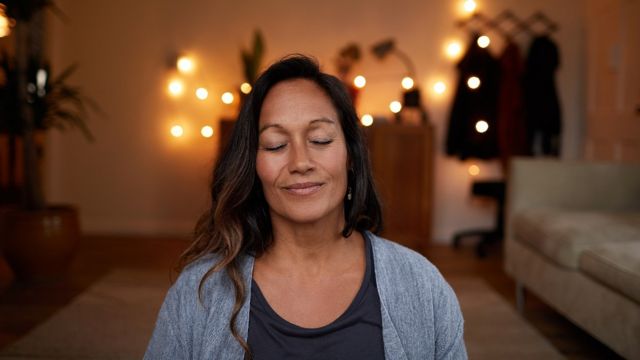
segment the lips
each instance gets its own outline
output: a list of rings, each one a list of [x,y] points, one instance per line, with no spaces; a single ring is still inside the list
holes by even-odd
[[[303,183],[296,183],[285,186],[283,189],[292,194],[297,195],[309,195],[315,193],[325,184],[317,182],[305,182]]]

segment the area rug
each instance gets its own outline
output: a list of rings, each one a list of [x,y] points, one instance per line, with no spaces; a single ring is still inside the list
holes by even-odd
[[[481,279],[470,277],[456,277],[448,280],[458,297],[465,321],[465,341],[469,359],[517,359],[521,360],[532,359],[540,359],[551,360],[564,358],[555,348],[518,314],[516,310],[494,291]]]
[[[169,284],[169,274],[133,270],[119,269],[111,272],[90,287],[70,303],[25,336],[0,352],[0,359],[123,359],[142,359],[159,310]]]
[[[0,352],[0,359],[141,359],[153,329],[157,314],[169,284],[168,275],[154,272],[120,269],[111,272],[80,295],[70,304],[45,321],[24,337]],[[483,281],[474,277],[449,279],[459,299],[465,319],[465,341],[470,359],[562,359],[561,355],[541,336],[518,315],[516,311]]]

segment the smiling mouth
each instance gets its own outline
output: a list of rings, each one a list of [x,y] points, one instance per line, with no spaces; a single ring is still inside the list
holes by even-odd
[[[318,191],[324,184],[323,183],[309,182],[304,183],[298,183],[289,185],[284,187],[287,192],[296,195],[309,195],[314,193]]]

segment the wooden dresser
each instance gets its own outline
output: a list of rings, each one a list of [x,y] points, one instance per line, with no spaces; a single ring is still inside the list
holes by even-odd
[[[433,171],[433,129],[431,125],[414,126],[394,124],[375,124],[365,129],[375,181],[382,201],[384,224],[383,236],[421,252],[431,240],[432,213]]]

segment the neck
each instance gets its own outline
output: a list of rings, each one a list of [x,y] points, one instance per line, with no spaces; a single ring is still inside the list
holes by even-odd
[[[342,230],[344,226],[344,220],[343,216],[314,223],[302,224],[289,222],[272,214],[272,221],[274,241],[270,249],[263,255],[261,260],[268,262],[282,269],[288,268],[301,269],[306,269],[312,272],[320,271],[329,267],[340,261],[344,261],[345,255],[353,254],[353,250],[362,247],[361,236],[355,232],[347,238],[342,236]]]

